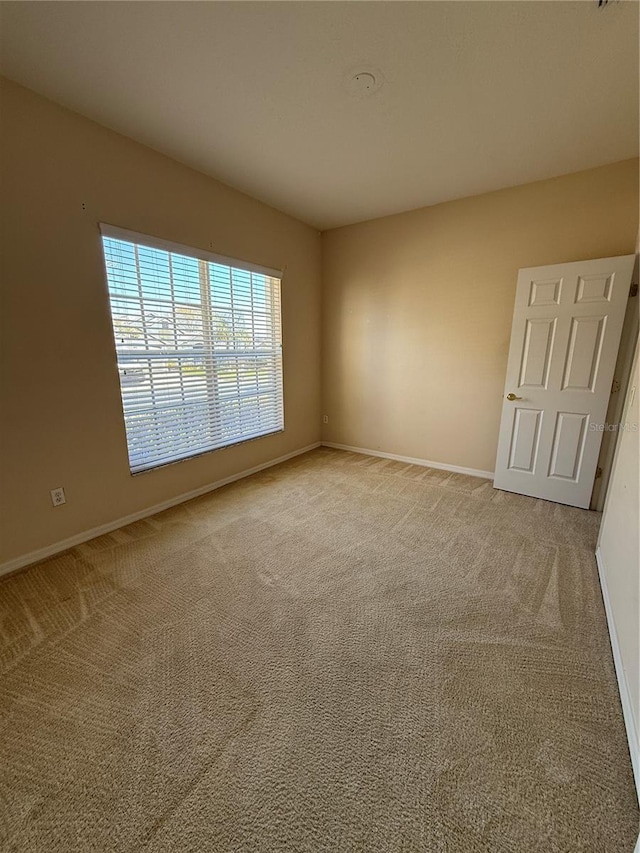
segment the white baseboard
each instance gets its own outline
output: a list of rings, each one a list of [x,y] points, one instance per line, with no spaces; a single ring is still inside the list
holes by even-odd
[[[640,747],[633,714],[631,697],[624,670],[618,638],[606,580],[606,575],[602,561],[600,549],[598,548],[595,553],[608,627],[623,713],[636,788],[640,800]],[[640,837],[635,849],[640,853]]]
[[[345,445],[332,442],[323,441],[322,446],[373,456],[384,458],[416,465],[426,467],[442,470],[493,480],[494,472],[485,471],[432,461],[424,459],[410,457],[369,449]]]
[[[277,458],[186,493],[181,494],[165,501],[132,514],[80,533],[63,540],[0,564],[0,576],[4,575],[45,559],[89,540],[105,534],[204,494],[315,449],[320,446],[322,442],[317,442]]]

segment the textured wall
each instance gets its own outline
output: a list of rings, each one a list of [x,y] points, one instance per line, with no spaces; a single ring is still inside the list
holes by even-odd
[[[2,562],[182,494],[317,441],[320,437],[320,238],[314,229],[7,81],[2,81],[3,146],[2,151],[2,370]],[[282,293],[286,432],[133,477],[129,472],[98,226],[100,221],[285,270]],[[53,510],[48,490],[64,485],[68,503]]]
[[[638,225],[638,161],[634,159],[579,173],[456,201],[329,231],[323,234],[323,272],[324,336],[323,359],[324,412],[330,417],[323,436],[328,441],[488,471],[494,467],[517,273],[521,267],[633,253]]]

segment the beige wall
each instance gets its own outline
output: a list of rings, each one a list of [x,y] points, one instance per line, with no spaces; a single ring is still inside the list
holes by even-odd
[[[2,80],[2,378],[1,563],[167,500],[318,441],[320,413],[320,237],[313,229],[176,162],[66,110],[10,82]],[[518,267],[632,252],[638,221],[637,160],[463,200],[327,232],[323,235],[324,291],[324,410],[330,417],[325,440],[485,470],[493,470],[516,275]],[[129,474],[107,299],[97,227],[98,220],[286,270],[283,287],[286,432],[134,477]],[[52,509],[48,490],[63,485],[69,502],[62,508]]]
[[[325,232],[323,236],[323,411],[330,419],[322,434],[327,441],[487,471],[494,467],[517,274],[518,268],[633,253],[638,225],[638,163],[635,159],[588,171],[452,202]]]
[[[609,607],[610,630],[618,647],[623,678],[628,692],[629,704],[625,709],[627,716],[627,725],[633,727],[636,750],[640,740],[640,649],[639,588],[640,582],[639,523],[640,513],[639,490],[640,460],[640,382],[637,346],[634,366],[631,377],[622,421],[629,429],[620,433],[599,536],[598,554]],[[639,757],[635,754],[633,758],[638,784],[640,780]]]
[[[2,535],[0,563],[109,522],[313,443],[320,438],[320,236],[313,229],[252,199],[56,105],[6,80],[2,82],[2,355]],[[284,270],[283,291],[283,329],[286,432],[133,477],[129,473],[100,243],[96,223],[100,221]],[[52,509],[48,490],[64,485],[68,502],[64,507]]]

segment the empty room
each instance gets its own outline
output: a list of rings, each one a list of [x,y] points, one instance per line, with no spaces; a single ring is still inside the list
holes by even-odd
[[[640,853],[639,396],[639,3],[631,0],[405,2],[401,0],[89,2],[3,0],[0,4],[0,518],[0,850],[21,853]]]

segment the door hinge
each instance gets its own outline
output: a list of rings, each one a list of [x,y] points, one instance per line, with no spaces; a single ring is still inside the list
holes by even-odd
[[[621,386],[619,381],[615,379],[614,379],[612,383],[611,394],[617,393],[620,389]]]
[[[602,468],[600,467],[596,468],[595,479],[597,479],[602,477]]]
[[[639,288],[638,283],[632,283],[630,289],[629,294],[629,298],[632,298],[638,296]]]

